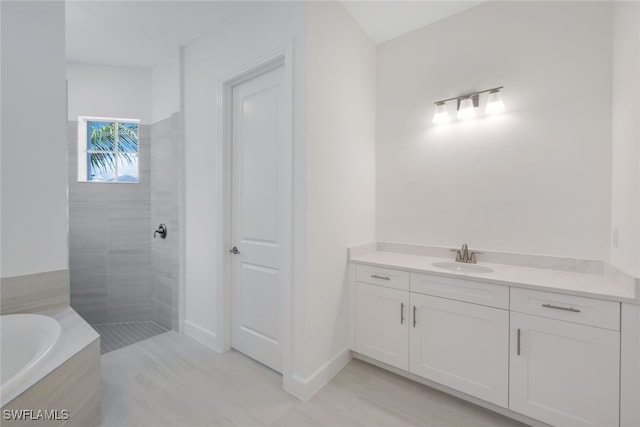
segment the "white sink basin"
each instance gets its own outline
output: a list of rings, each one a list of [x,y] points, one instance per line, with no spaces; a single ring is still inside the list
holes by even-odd
[[[436,262],[431,265],[438,268],[445,269],[451,271],[470,273],[490,273],[494,271],[493,269],[485,266],[474,264],[467,263],[449,262]]]

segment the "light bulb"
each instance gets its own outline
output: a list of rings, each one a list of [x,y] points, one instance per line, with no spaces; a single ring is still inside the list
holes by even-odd
[[[501,113],[505,111],[505,106],[502,99],[500,91],[496,89],[489,92],[489,93],[485,110],[485,113],[490,114],[494,114]]]
[[[476,114],[473,103],[473,100],[469,97],[470,98],[465,98],[460,101],[459,110],[458,108],[457,117],[460,119],[468,119],[472,118],[476,116]]]
[[[446,105],[443,101],[442,103],[437,103],[435,109],[435,111],[433,119],[433,123],[436,124],[441,124],[448,123],[450,119],[449,116]]]

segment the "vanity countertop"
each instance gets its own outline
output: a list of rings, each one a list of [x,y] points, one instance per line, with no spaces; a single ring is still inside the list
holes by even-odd
[[[349,261],[353,263],[397,269],[420,273],[428,273],[448,277],[464,279],[531,289],[561,293],[621,302],[640,303],[633,287],[624,286],[606,275],[554,270],[503,264],[484,263],[479,260],[478,265],[486,266],[492,268],[493,272],[488,273],[453,271],[436,267],[431,264],[438,262],[450,262],[454,260],[445,258],[380,251],[374,251],[364,254],[352,255]]]

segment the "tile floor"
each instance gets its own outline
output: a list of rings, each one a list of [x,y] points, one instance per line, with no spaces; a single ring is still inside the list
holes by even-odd
[[[490,427],[523,426],[517,422],[358,360],[353,360],[316,395],[307,402],[300,401],[283,390],[279,374],[234,350],[220,355],[182,334],[168,332],[101,356],[102,381],[102,427],[151,426],[352,426],[459,426]]]

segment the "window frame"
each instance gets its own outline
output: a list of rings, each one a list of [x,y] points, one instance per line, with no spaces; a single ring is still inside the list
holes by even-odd
[[[77,162],[77,182],[81,183],[102,184],[140,184],[140,157],[141,147],[139,141],[137,153],[138,157],[138,181],[118,181],[118,167],[119,159],[118,155],[120,152],[118,149],[118,132],[116,132],[113,151],[105,150],[88,150],[87,124],[94,121],[120,124],[121,123],[132,123],[138,125],[138,133],[140,129],[140,119],[87,116],[78,116],[78,123]],[[92,181],[88,179],[87,153],[113,153],[115,160],[115,179],[112,181]]]

